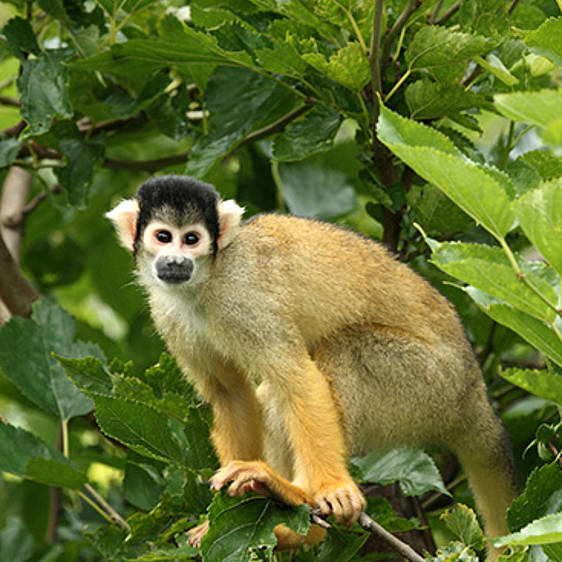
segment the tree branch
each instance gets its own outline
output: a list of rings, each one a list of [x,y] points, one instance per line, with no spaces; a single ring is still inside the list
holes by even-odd
[[[120,170],[124,170],[145,171],[151,173],[157,172],[163,168],[184,163],[188,160],[189,152],[159,159],[140,161],[126,161],[107,158],[102,162],[102,167],[109,169]]]
[[[403,557],[413,562],[425,562],[424,558],[417,553],[407,544],[396,537],[385,529],[371,518],[366,513],[362,512],[359,517],[359,525],[365,529],[375,534],[381,538]]]
[[[464,0],[457,0],[457,2],[450,7],[448,11],[444,13],[442,17],[434,21],[433,20],[433,25],[440,25],[444,23],[453,15],[458,11],[463,1]]]
[[[379,103],[378,94],[382,94],[381,61],[382,58],[381,49],[382,19],[384,3],[384,0],[375,0],[375,6],[373,18],[373,28],[371,37],[369,57],[371,77],[371,83],[373,107],[373,122],[375,125],[378,120],[379,110]]]
[[[390,51],[395,38],[399,35],[411,16],[421,5],[421,0],[408,0],[408,3],[402,12],[395,21],[392,27],[388,33],[383,44],[381,60],[381,74],[382,74],[390,58]]]
[[[5,96],[0,96],[0,104],[2,105],[14,107],[20,107],[21,103],[16,99]]]

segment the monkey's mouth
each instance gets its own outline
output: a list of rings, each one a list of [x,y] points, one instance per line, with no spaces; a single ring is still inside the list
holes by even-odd
[[[169,284],[179,284],[190,280],[194,269],[194,264],[192,260],[188,258],[180,256],[162,256],[156,262],[155,267],[157,278]]]

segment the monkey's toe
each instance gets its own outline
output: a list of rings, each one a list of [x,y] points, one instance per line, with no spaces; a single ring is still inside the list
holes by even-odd
[[[350,525],[357,521],[361,512],[364,508],[366,503],[364,498],[353,481],[348,483],[337,483],[322,487],[315,497],[315,502],[323,514],[328,515],[333,515],[338,523]]]
[[[188,531],[189,538],[188,539],[188,544],[196,548],[200,548],[201,541],[209,529],[209,521],[207,520],[199,525],[193,528]]]

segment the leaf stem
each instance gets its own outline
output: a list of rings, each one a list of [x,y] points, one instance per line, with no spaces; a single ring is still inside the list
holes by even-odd
[[[400,79],[393,87],[389,93],[385,96],[384,101],[387,102],[396,92],[402,85],[406,79],[410,76],[411,72],[411,69],[408,69],[406,72]]]
[[[87,483],[83,486],[99,505],[95,508],[99,512],[107,519],[111,522],[125,528],[129,533],[131,530],[130,526],[114,509],[91,485]],[[79,494],[86,501],[93,506],[93,502],[82,493],[79,490]],[[106,510],[103,514],[101,507]]]
[[[106,520],[111,524],[115,523],[111,518],[106,512],[84,493],[78,490],[78,496],[86,502]]]
[[[68,424],[70,420],[66,419],[61,420],[62,440],[62,449],[63,455],[67,458],[69,458],[69,431]]]
[[[400,33],[403,27],[404,27],[411,16],[418,8],[421,4],[421,0],[409,0],[405,8],[395,21],[385,39],[382,50],[381,63],[381,67],[383,70],[390,58],[390,51],[394,40]]]
[[[503,237],[497,237],[498,240],[519,280],[534,293],[551,309],[555,311],[558,316],[562,316],[562,311],[560,310],[545,297],[527,278],[524,272],[522,272],[518,264],[512,251]],[[557,335],[562,342],[562,334],[554,323],[552,321],[549,325]]]
[[[381,49],[382,19],[384,4],[384,0],[375,0],[375,5],[373,19],[373,28],[371,37],[369,57],[371,77],[371,84],[373,104],[373,123],[378,122],[379,110],[379,98],[377,94],[382,94],[381,67],[382,54]]]

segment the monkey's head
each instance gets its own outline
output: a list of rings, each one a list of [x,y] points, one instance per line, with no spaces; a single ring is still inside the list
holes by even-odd
[[[169,175],[150,179],[139,187],[135,198],[123,201],[106,215],[115,225],[120,241],[135,256],[140,282],[149,288],[156,284],[162,287],[175,287],[192,286],[206,280],[210,264],[219,252],[232,242],[244,210],[232,200],[221,201],[215,187],[189,177]]]

